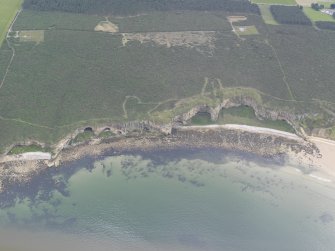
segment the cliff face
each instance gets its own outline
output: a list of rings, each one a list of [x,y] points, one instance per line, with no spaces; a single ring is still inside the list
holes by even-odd
[[[297,133],[299,133],[298,127],[296,126],[297,116],[295,114],[282,111],[275,111],[268,109],[263,106],[259,105],[253,98],[246,96],[240,96],[225,100],[223,102],[214,108],[207,105],[200,105],[195,107],[188,112],[181,115],[177,116],[173,120],[175,124],[184,124],[195,115],[200,112],[206,112],[210,114],[212,120],[215,121],[218,119],[220,111],[223,109],[242,106],[248,106],[252,108],[255,112],[256,117],[261,120],[265,119],[276,120],[284,120],[288,123],[294,128]]]
[[[150,121],[135,121],[120,123],[112,123],[101,126],[86,125],[86,127],[79,128],[59,142],[51,147],[56,155],[65,148],[70,148],[73,146],[72,141],[78,134],[88,130],[92,131],[96,138],[90,140],[97,144],[102,140],[97,137],[101,132],[108,130],[112,132],[116,135],[143,135],[149,135],[149,133],[153,133],[165,135],[169,135],[173,132],[179,132],[173,136],[181,137],[186,140],[193,140],[202,145],[223,144],[227,147],[250,151],[255,151],[254,147],[258,144],[264,150],[271,145],[275,144],[277,153],[281,145],[270,138],[258,135],[251,135],[249,132],[241,135],[241,132],[229,131],[221,129],[216,132],[206,133],[200,130],[199,132],[178,129],[174,129],[186,124],[193,116],[200,112],[205,112],[209,113],[213,121],[217,120],[222,109],[241,106],[250,106],[254,111],[258,119],[285,120],[295,129],[298,135],[300,132],[297,126],[298,117],[293,114],[281,111],[273,111],[268,109],[261,105],[252,98],[247,96],[237,96],[226,100],[215,107],[211,107],[207,105],[199,105],[194,107],[187,112],[177,116],[169,124],[157,124]],[[45,146],[42,142],[34,142],[34,144]],[[285,142],[285,138],[275,140]],[[88,142],[82,142],[74,145],[86,144]],[[196,138],[201,137],[201,142]],[[218,143],[217,139],[222,139]]]

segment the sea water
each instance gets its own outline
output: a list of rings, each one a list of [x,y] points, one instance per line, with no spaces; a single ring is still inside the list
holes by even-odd
[[[8,184],[6,191],[0,194],[0,250],[46,250],[176,250],[293,250],[335,250],[335,184],[317,180],[282,160],[264,159],[244,154],[211,149],[193,150],[177,149],[179,150],[104,156],[97,159],[84,158],[57,168],[50,168],[36,175],[30,182],[23,184]]]

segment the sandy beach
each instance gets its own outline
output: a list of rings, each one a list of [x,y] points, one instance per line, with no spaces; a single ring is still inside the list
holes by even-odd
[[[327,179],[332,180],[330,181],[335,182],[335,141],[333,141],[321,138],[315,137],[310,137],[309,140],[317,146],[320,151],[320,156],[318,157],[314,157],[313,160],[313,164],[319,169],[317,170],[315,175],[326,180]]]

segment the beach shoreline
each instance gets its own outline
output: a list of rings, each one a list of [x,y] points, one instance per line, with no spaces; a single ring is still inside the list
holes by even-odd
[[[0,162],[0,191],[4,189],[2,182],[5,178],[11,177],[12,182],[19,182],[27,180],[31,176],[46,168],[55,167],[86,157],[96,157],[103,156],[107,153],[116,154],[120,154],[133,151],[147,152],[159,150],[215,148],[248,153],[263,157],[272,158],[284,157],[294,164],[306,166],[311,177],[321,182],[335,182],[335,169],[331,165],[335,160],[332,156],[331,151],[335,152],[335,142],[324,140],[320,138],[310,137],[307,140],[294,134],[266,128],[261,128],[242,125],[211,125],[207,126],[189,126],[175,127],[172,134],[165,134],[157,132],[151,132],[123,135],[101,140],[93,140],[74,146],[65,146],[52,158],[49,154],[33,153],[17,156],[8,156]]]

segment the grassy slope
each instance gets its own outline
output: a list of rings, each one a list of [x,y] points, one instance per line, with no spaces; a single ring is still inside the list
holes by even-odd
[[[218,122],[220,124],[242,124],[246,125],[253,126],[265,127],[289,132],[294,132],[294,130],[287,122],[283,121],[275,120],[276,121],[268,120],[260,120],[256,117],[253,109],[249,107],[241,106],[242,107],[237,107],[225,109],[222,110],[219,117]]]
[[[1,45],[6,36],[6,34],[9,28],[11,23],[15,16],[17,12],[20,8],[22,3],[22,0],[0,0],[0,45]]]
[[[243,106],[239,107],[234,107],[226,109],[222,109],[220,113],[217,121],[212,121],[209,113],[199,113],[192,117],[188,124],[193,125],[198,125],[221,124],[240,124],[252,126],[265,127],[294,133],[294,129],[285,121],[273,120],[275,121],[264,119],[266,120],[259,120],[256,116],[254,111],[251,107]]]
[[[15,146],[14,149],[13,147],[9,153],[10,154],[20,154],[28,152],[45,152],[46,150],[39,146],[35,145],[31,145],[27,146]]]

